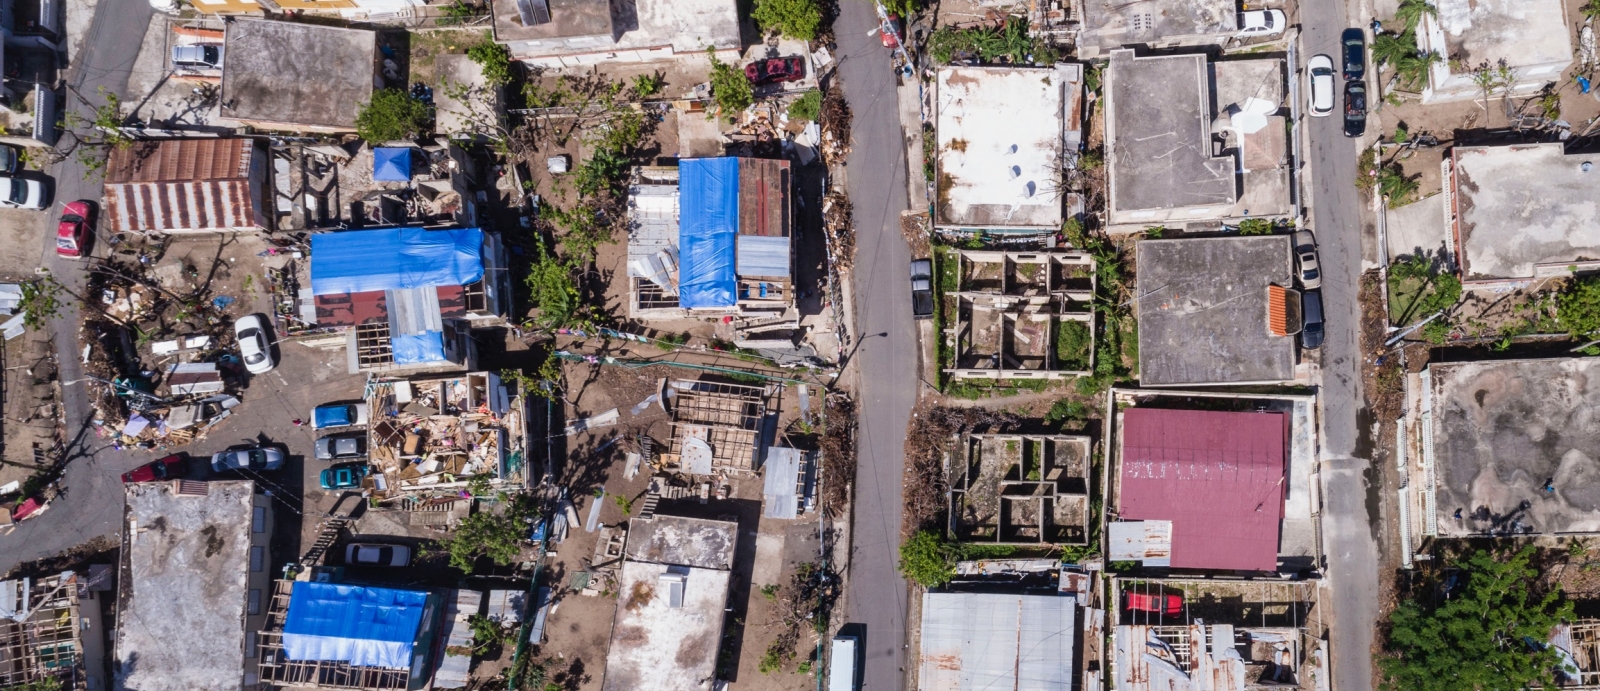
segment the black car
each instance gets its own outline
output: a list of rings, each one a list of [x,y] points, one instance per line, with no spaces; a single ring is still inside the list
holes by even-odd
[[[1364,82],[1360,81],[1346,82],[1345,98],[1344,134],[1349,137],[1358,137],[1364,133],[1366,123],[1367,105],[1367,93]]]
[[[1324,321],[1322,301],[1319,290],[1307,290],[1302,295],[1302,304],[1303,326],[1300,333],[1301,345],[1303,349],[1315,349],[1322,345],[1324,338]]]
[[[912,292],[912,299],[913,317],[917,319],[931,318],[934,310],[934,301],[932,287],[932,261],[925,258],[911,261],[910,269]]]
[[[1344,79],[1350,81],[1364,79],[1366,58],[1364,30],[1357,28],[1351,28],[1343,31],[1341,37]]]

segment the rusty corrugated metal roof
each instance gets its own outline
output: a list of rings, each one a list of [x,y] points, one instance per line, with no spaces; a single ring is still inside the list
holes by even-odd
[[[250,139],[202,139],[145,142],[126,149],[114,149],[108,160],[104,189],[104,221],[112,232],[227,229],[257,227],[255,203],[251,191],[250,170],[255,150]]]
[[[788,190],[791,183],[789,162],[784,160],[741,158],[739,162],[739,235],[786,237],[790,236],[789,227]]]

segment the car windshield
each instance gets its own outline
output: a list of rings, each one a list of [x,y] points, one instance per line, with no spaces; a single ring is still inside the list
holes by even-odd
[[[76,224],[84,221],[79,215],[69,213],[63,215],[60,222]]]
[[[9,200],[14,203],[20,204],[26,201],[27,195],[26,184],[19,180],[12,180],[10,186]]]
[[[1263,12],[1262,15],[1263,23],[1266,28],[1271,28],[1274,24],[1273,16],[1271,12]]]
[[[220,48],[213,46],[205,46],[202,51],[204,61],[209,64],[216,64],[220,58]]]
[[[266,462],[266,458],[264,452],[259,449],[251,449],[245,453],[250,466],[259,468],[265,466]]]

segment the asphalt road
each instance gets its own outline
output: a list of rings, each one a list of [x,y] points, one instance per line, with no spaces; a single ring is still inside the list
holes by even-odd
[[[908,586],[896,570],[902,510],[903,449],[909,417],[916,395],[916,327],[910,311],[909,250],[899,230],[900,212],[908,208],[905,154],[896,100],[897,83],[887,51],[876,36],[867,34],[879,23],[872,5],[861,0],[844,0],[835,26],[842,84],[853,114],[851,150],[847,166],[847,187],[852,204],[857,247],[853,275],[859,351],[854,355],[859,384],[858,464],[852,540],[853,550],[848,580],[848,622],[865,627],[863,685],[865,691],[900,691],[905,685]]]
[[[126,453],[113,449],[88,424],[91,412],[79,354],[76,301],[62,299],[62,308],[49,325],[58,360],[66,425],[68,466],[60,485],[66,489],[41,516],[20,523],[15,531],[0,537],[0,575],[21,563],[59,553],[96,537],[118,532],[124,503],[119,474],[152,458],[150,453]],[[102,0],[68,75],[67,107],[92,121],[92,110],[74,92],[100,105],[100,90],[122,95],[142,43],[136,38],[143,35],[155,12],[145,0]],[[101,189],[98,173],[85,180],[85,167],[73,157],[53,168],[55,210],[38,214],[37,222],[52,227],[62,203],[78,199],[100,199]],[[83,274],[80,260],[59,258],[54,251],[53,232],[47,233],[41,264],[72,292],[81,293]],[[96,254],[105,249],[97,243]]]
[[[1364,441],[1365,410],[1361,392],[1358,289],[1362,255],[1362,221],[1367,203],[1355,185],[1358,141],[1344,136],[1339,108],[1331,117],[1307,118],[1310,127],[1311,219],[1319,245],[1327,337],[1322,349],[1322,380],[1320,390],[1323,424],[1322,471],[1324,475],[1323,530],[1332,599],[1330,610],[1335,618],[1332,646],[1334,688],[1338,691],[1370,690],[1372,670],[1370,650],[1377,614],[1378,570],[1376,487],[1368,487],[1371,466],[1369,442]],[[1302,3],[1301,65],[1313,55],[1327,54],[1339,65],[1339,35],[1348,25],[1343,2]],[[1342,110],[1342,83],[1338,102]]]

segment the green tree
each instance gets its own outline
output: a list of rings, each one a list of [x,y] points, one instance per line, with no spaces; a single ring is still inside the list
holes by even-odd
[[[1588,20],[1600,19],[1600,0],[1590,0],[1580,8],[1581,14]]]
[[[356,119],[357,132],[360,137],[369,142],[383,142],[411,138],[425,132],[430,124],[431,114],[428,106],[405,91],[397,88],[386,88],[374,92],[370,100],[361,106]]]
[[[1418,598],[1403,601],[1391,615],[1385,653],[1379,660],[1385,689],[1395,691],[1510,690],[1553,686],[1553,673],[1562,659],[1547,643],[1553,626],[1572,619],[1573,604],[1564,600],[1559,586],[1545,593],[1538,590],[1540,571],[1530,564],[1536,549],[1530,545],[1516,552],[1483,550],[1470,553],[1457,562],[1468,579],[1462,591],[1442,598],[1434,588],[1417,588]]]
[[[469,48],[467,54],[470,59],[481,67],[486,81],[493,85],[502,86],[510,84],[513,80],[512,64],[510,51],[505,45],[494,42],[486,37],[484,41]]]
[[[542,242],[538,244],[536,257],[525,278],[525,282],[530,291],[530,301],[539,314],[534,318],[539,326],[552,329],[573,325],[580,320],[581,300],[572,265],[560,259],[546,249]]]
[[[1239,224],[1239,233],[1244,236],[1263,235],[1270,235],[1273,231],[1273,224],[1266,219],[1254,218],[1249,218],[1242,220]]]
[[[1378,183],[1380,191],[1388,200],[1391,207],[1403,206],[1410,201],[1420,187],[1419,176],[1406,176],[1398,166],[1391,165],[1381,168],[1378,175]]]
[[[501,514],[485,512],[474,513],[462,520],[448,539],[441,542],[440,548],[449,555],[449,562],[451,566],[470,573],[477,559],[486,556],[501,566],[510,565],[520,552],[523,540],[529,532],[528,526],[514,507]]]
[[[1395,19],[1403,24],[1408,32],[1414,31],[1420,22],[1423,16],[1437,17],[1437,9],[1426,0],[1402,0],[1399,4],[1395,14]]]
[[[1575,339],[1592,340],[1600,337],[1600,276],[1587,276],[1573,279],[1557,299],[1557,314],[1561,323]]]
[[[24,316],[24,326],[35,330],[44,328],[48,319],[57,315],[60,307],[60,296],[62,289],[55,279],[48,277],[26,281],[20,284],[22,295],[20,306]]]
[[[816,0],[757,0],[751,15],[763,32],[775,31],[787,37],[807,41],[815,39],[822,20],[822,14]]]
[[[713,49],[708,48],[707,53],[710,59],[712,67],[710,83],[712,87],[713,96],[721,115],[730,118],[751,105],[754,99],[754,90],[752,82],[741,69],[718,60]]]
[[[899,570],[904,576],[925,587],[939,587],[949,582],[955,575],[955,564],[959,556],[959,548],[937,533],[927,530],[918,532],[900,546]]]

